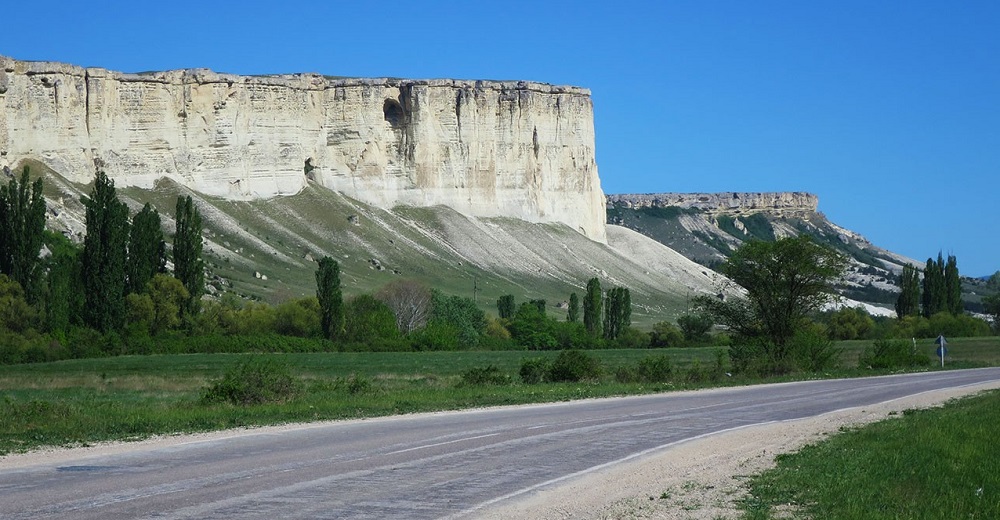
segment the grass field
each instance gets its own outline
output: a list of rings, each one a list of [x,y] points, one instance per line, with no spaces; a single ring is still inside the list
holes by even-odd
[[[747,518],[758,520],[774,518],[871,519],[941,519],[948,518],[989,519],[1000,518],[1000,449],[996,437],[996,425],[1000,423],[1000,390],[957,401],[938,409],[906,411],[899,417],[843,433],[793,454],[778,456],[776,468],[750,480],[751,495],[744,504]]]
[[[691,381],[685,374],[694,365],[707,369],[714,365],[718,348],[687,349],[590,351],[603,366],[604,375],[597,380],[578,383],[525,384],[518,382],[518,370],[524,358],[557,356],[557,352],[446,352],[269,354],[268,358],[280,360],[305,387],[298,397],[284,403],[244,406],[203,402],[202,397],[207,388],[247,355],[215,354],[116,357],[0,367],[0,455],[47,446],[79,445],[108,440],[138,439],[161,433],[206,431],[233,427],[303,421],[364,417],[416,412],[648,393],[709,386],[776,382],[727,377]],[[948,367],[1000,365],[1000,337],[952,340]],[[675,370],[671,383],[618,383],[614,376],[616,369],[653,355],[668,355]],[[462,375],[471,369],[491,365],[510,376],[514,384],[495,386],[462,385]],[[866,342],[842,343],[844,366],[853,367]],[[809,377],[854,377],[874,374],[866,370],[847,368]],[[933,343],[925,340],[919,348],[933,353]]]

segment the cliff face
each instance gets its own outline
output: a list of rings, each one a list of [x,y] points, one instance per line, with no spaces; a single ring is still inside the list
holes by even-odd
[[[239,201],[296,193],[310,180],[378,207],[444,205],[470,216],[508,216],[535,222],[561,222],[597,241],[605,241],[605,203],[595,163],[592,103],[587,89],[523,82],[373,79],[333,79],[313,74],[253,77],[219,74],[203,69],[134,74],[45,62],[26,62],[0,57],[0,167],[11,167],[24,158],[37,158],[75,182],[89,183],[96,167],[104,169],[118,186],[152,187],[157,179],[167,177],[201,193]]]
[[[763,212],[773,215],[802,215],[816,212],[818,208],[818,196],[808,193],[796,192],[751,193],[725,192],[721,193],[675,193],[607,195],[608,206],[619,206],[628,208],[661,207],[695,208],[710,214],[732,214],[736,215]]]

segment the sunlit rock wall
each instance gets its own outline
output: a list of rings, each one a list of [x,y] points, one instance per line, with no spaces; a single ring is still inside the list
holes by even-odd
[[[446,205],[471,216],[507,216],[535,222],[563,222],[594,240],[605,241],[605,203],[595,162],[592,102],[586,89],[525,82],[375,79],[336,79],[313,74],[251,77],[219,74],[203,69],[133,74],[47,62],[26,62],[0,57],[0,167],[12,167],[24,158],[38,159],[75,182],[90,182],[96,167],[105,170],[118,186],[152,187],[158,178],[168,177],[202,193],[233,199],[254,199],[296,193],[310,180],[366,202],[387,208],[402,204],[419,206]]]

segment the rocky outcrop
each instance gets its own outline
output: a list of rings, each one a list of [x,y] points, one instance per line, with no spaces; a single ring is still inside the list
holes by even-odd
[[[47,62],[26,62],[0,57],[0,166],[13,166],[23,159],[38,159],[75,182],[89,182],[96,167],[105,170],[118,186],[152,187],[157,179],[167,177],[201,193],[240,201],[296,193],[310,180],[378,207],[445,205],[470,216],[510,216],[534,222],[561,222],[595,240],[605,241],[604,202],[595,161],[592,102],[588,90],[528,82],[374,79],[341,79],[312,74],[250,77],[222,74],[203,69],[133,74]]]
[[[731,214],[735,215],[765,212],[769,214],[782,216],[803,215],[816,212],[818,208],[818,197],[814,194],[798,192],[748,193],[724,192],[722,193],[673,193],[608,195],[606,199],[608,206],[617,206],[629,208],[654,207],[667,207],[694,208],[710,214]]]

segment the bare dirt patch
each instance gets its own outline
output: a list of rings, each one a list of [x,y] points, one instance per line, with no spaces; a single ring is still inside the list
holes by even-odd
[[[1000,387],[1000,382],[921,394],[871,406],[837,411],[813,418],[748,427],[676,444],[637,460],[609,467],[560,483],[528,492],[477,512],[476,518],[492,520],[515,518],[550,519],[734,519],[742,516],[736,505],[746,493],[745,481],[751,476],[774,466],[775,455],[793,452],[840,430],[889,418],[906,409],[924,408],[942,405],[948,400]]]

